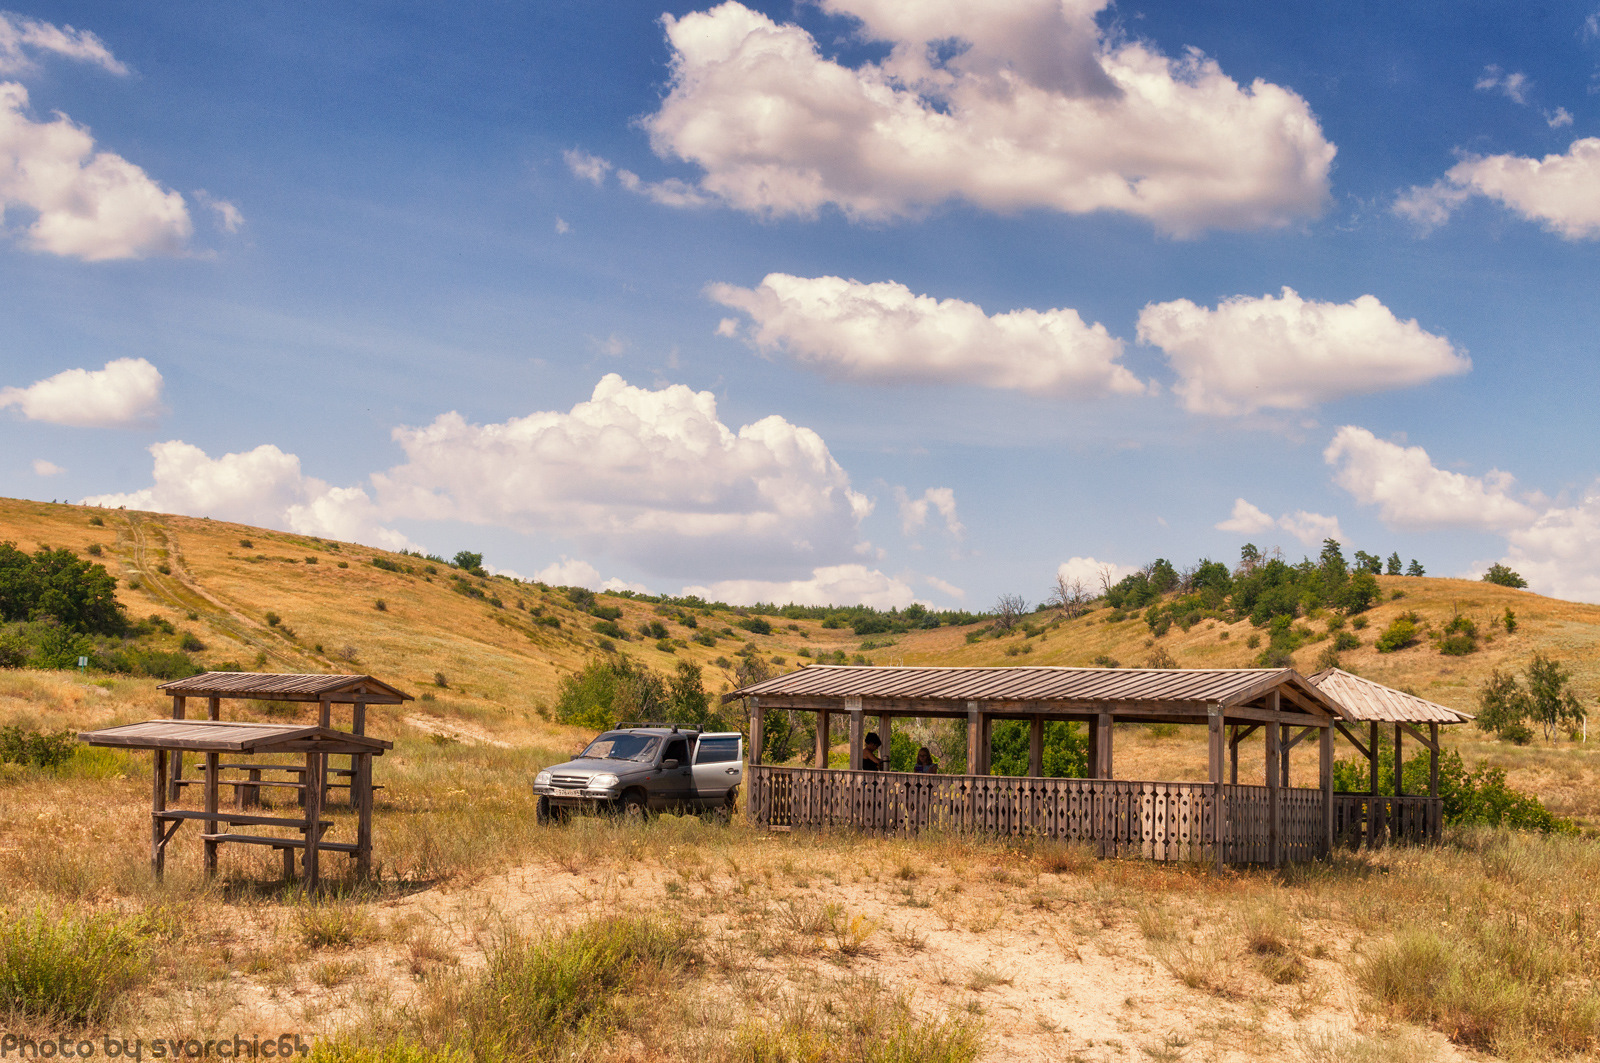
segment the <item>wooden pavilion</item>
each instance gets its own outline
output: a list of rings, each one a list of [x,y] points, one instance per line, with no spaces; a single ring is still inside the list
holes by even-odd
[[[1335,833],[1341,843],[1376,847],[1388,839],[1396,842],[1437,840],[1442,828],[1442,803],[1439,796],[1439,727],[1469,721],[1472,716],[1333,667],[1311,675],[1308,681],[1339,705],[1343,718],[1334,725],[1369,763],[1369,791],[1365,794],[1335,794]],[[1408,733],[1429,752],[1429,793],[1409,795],[1404,792],[1403,765],[1403,740]],[[1394,755],[1392,796],[1380,794],[1380,733],[1386,727],[1392,727]],[[1425,736],[1418,728],[1424,724],[1428,730]]]
[[[301,879],[308,890],[317,884],[321,851],[344,852],[353,858],[359,875],[370,871],[372,846],[372,758],[393,747],[391,742],[365,736],[365,707],[370,704],[400,704],[411,696],[368,676],[212,672],[160,685],[173,697],[173,719],[130,724],[79,734],[90,745],[153,750],[151,864],[156,875],[163,873],[166,845],[185,820],[204,822],[205,872],[215,874],[218,846],[229,843],[267,846],[282,852],[285,878],[294,877],[294,851],[302,851]],[[221,703],[228,698],[315,703],[319,709],[316,723],[252,723],[221,720]],[[333,823],[322,818],[329,788],[347,787],[357,820],[355,839],[335,843],[322,837]],[[299,816],[255,815],[263,788],[295,793]],[[342,732],[331,725],[332,705],[352,706],[351,730]],[[182,779],[183,753],[203,754],[200,779]],[[185,787],[202,786],[203,808],[176,809]],[[186,701],[193,696],[208,699],[207,720],[187,720]],[[231,833],[238,826],[286,828],[292,833],[281,835]],[[221,806],[221,787],[232,787],[234,807],[225,811]],[[347,769],[330,768],[330,756],[349,757]],[[268,763],[251,758],[291,759],[303,754],[303,763]]]
[[[1290,669],[1121,669],[1041,667],[903,667],[813,666],[730,692],[722,700],[749,699],[751,726],[747,801],[751,820],[775,829],[835,825],[903,833],[935,828],[993,833],[1031,833],[1092,843],[1104,855],[1142,856],[1149,859],[1270,864],[1325,856],[1334,847],[1337,825],[1371,821],[1383,799],[1333,792],[1333,736],[1361,718],[1330,691],[1347,689],[1336,682],[1323,689]],[[1120,722],[1206,725],[1209,737],[1209,779],[1205,783],[1115,779],[1112,725]],[[954,718],[967,722],[967,765],[962,776],[861,771],[863,740],[870,716],[887,750],[895,718]],[[805,710],[818,715],[813,767],[768,766],[761,763],[763,716],[769,710]],[[1084,722],[1089,738],[1089,778],[1043,778],[1043,724],[1051,720]],[[990,776],[993,721],[1020,720],[1029,723],[1030,751],[1028,777]],[[1266,732],[1263,786],[1238,783],[1239,743],[1258,729]],[[1291,787],[1288,778],[1289,750],[1312,736],[1319,746],[1316,787]],[[839,712],[849,718],[849,769],[826,768],[830,717]],[[1421,800],[1423,825],[1439,823],[1437,790]],[[1385,814],[1405,809],[1404,799]]]

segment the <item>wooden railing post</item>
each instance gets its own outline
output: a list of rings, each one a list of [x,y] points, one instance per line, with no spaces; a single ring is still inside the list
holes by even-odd
[[[967,702],[967,744],[966,775],[975,776],[979,774],[979,744],[981,739],[980,718],[978,702]]]
[[[1215,868],[1220,874],[1224,864],[1224,843],[1225,833],[1223,783],[1224,730],[1223,705],[1208,706],[1209,752],[1209,775],[1212,791],[1213,835],[1212,839],[1215,855]]]
[[[154,876],[159,879],[164,873],[165,823],[160,816],[167,808],[167,790],[168,752],[163,749],[155,749],[153,755],[151,866]]]
[[[750,702],[750,737],[747,759],[749,766],[753,769],[761,765],[761,749],[763,741],[764,712],[758,697],[751,697]],[[752,769],[752,779],[746,794],[746,809],[747,817],[754,821],[756,817],[757,807],[757,787],[754,777],[755,773]]]
[[[861,771],[863,762],[864,722],[861,698],[848,698],[846,703],[849,714],[849,771]]]
[[[1387,831],[1379,794],[1379,777],[1380,773],[1378,752],[1379,726],[1378,722],[1374,721],[1369,723],[1369,794],[1367,832],[1367,845],[1369,849],[1377,849],[1379,837]]]
[[[1097,727],[1099,739],[1096,745],[1097,760],[1093,772],[1094,778],[1110,780],[1114,777],[1113,762],[1113,722],[1111,714],[1107,712],[1099,712],[1097,719]]]
[[[1321,842],[1323,856],[1331,856],[1333,841],[1333,775],[1332,726],[1323,727],[1319,736],[1319,778],[1323,797]]]
[[[183,768],[183,752],[174,750],[171,755],[170,766],[171,764],[168,797],[169,802],[177,802],[180,797],[180,784]],[[173,695],[172,718],[176,720],[183,720],[186,716],[186,697],[182,695]]]
[[[1281,808],[1280,772],[1282,763],[1287,759],[1281,748],[1281,726],[1276,722],[1268,724],[1265,729],[1266,741],[1266,785],[1268,793],[1268,856],[1271,867],[1279,867],[1282,861],[1282,854],[1280,830]],[[1273,691],[1273,699],[1276,700],[1277,692]]]
[[[831,714],[828,709],[822,709],[817,712],[814,759],[814,767],[825,770],[828,766],[830,739]]]
[[[1028,773],[1030,777],[1037,778],[1043,777],[1043,729],[1044,721],[1042,715],[1036,713],[1030,718],[1029,741],[1029,766]]]

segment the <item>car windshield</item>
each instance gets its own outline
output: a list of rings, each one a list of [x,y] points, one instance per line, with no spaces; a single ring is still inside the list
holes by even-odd
[[[623,732],[604,734],[595,739],[581,755],[583,759],[609,759],[644,762],[652,759],[660,743],[660,737]]]

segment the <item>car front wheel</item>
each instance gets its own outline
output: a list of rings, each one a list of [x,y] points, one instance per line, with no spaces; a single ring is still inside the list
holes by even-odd
[[[642,820],[648,813],[648,803],[644,792],[633,790],[622,795],[618,807],[622,815],[626,818],[634,820]]]

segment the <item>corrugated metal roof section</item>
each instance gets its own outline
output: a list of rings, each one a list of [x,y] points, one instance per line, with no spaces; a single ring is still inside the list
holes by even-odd
[[[239,672],[209,672],[161,684],[157,688],[170,694],[188,696],[251,697],[264,699],[315,700],[325,695],[352,694],[365,687],[363,701],[374,702],[412,700],[410,695],[367,675],[284,674]]]
[[[1315,674],[1308,680],[1326,695],[1340,704],[1353,719],[1365,722],[1458,723],[1473,719],[1472,715],[1431,702],[1336,668],[1330,668]]]
[[[322,739],[339,746],[370,747],[376,751],[393,747],[392,743],[315,726],[218,721],[193,721],[153,720],[80,733],[79,738],[89,744],[130,748],[178,748],[190,750],[228,752],[248,752],[255,749],[269,749],[283,744],[311,739]]]
[[[1290,669],[1124,669],[1051,667],[889,667],[817,665],[745,687],[725,697],[768,696],[997,701],[1186,701],[1234,704],[1285,681],[1305,688],[1305,680]]]

